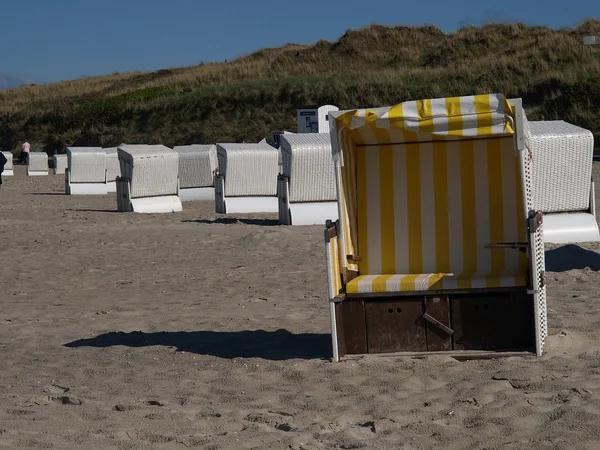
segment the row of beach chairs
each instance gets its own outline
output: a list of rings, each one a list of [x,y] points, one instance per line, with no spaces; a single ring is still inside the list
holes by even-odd
[[[541,355],[548,335],[544,243],[587,242],[600,240],[595,214],[594,183],[592,179],[593,133],[563,121],[528,121],[520,99],[508,99],[499,93],[473,96],[409,101],[389,107],[328,111],[329,133],[284,133],[278,136],[280,149],[266,143],[201,145],[170,148],[160,145],[122,145],[115,149],[68,149],[65,181],[67,193],[105,193],[114,176],[119,211],[150,212],[181,211],[181,200],[214,200],[216,213],[278,212],[283,224],[324,223],[333,360],[364,354],[470,354],[478,358],[492,353]],[[109,175],[108,158],[118,161],[118,168]]]
[[[54,155],[54,174],[65,174],[65,194],[70,195],[104,195],[116,191],[118,210],[124,212],[157,213],[182,211],[184,201],[206,200],[215,202],[215,212],[228,214],[249,213],[278,213],[282,224],[293,225],[320,224],[331,218],[337,219],[337,210],[334,166],[331,154],[331,141],[329,133],[285,133],[280,140],[281,149],[275,148],[264,141],[257,143],[176,146],[172,149],[162,145],[137,145],[123,144],[114,148],[88,147],[69,147],[65,155]],[[28,175],[48,175],[48,161],[45,153],[31,152]]]
[[[89,147],[70,147],[66,154],[54,156],[54,174],[65,174],[65,193],[72,195],[88,194],[101,195],[118,191],[117,180],[121,179],[118,205],[120,211],[149,212],[170,212],[182,210],[182,201],[205,200],[214,201],[216,213],[278,213],[280,222],[287,225],[310,225],[338,219],[338,191],[330,133],[295,133],[285,132],[278,137],[280,148],[275,148],[264,141],[257,143],[176,146],[172,149],[161,145],[125,145],[111,148]],[[544,241],[554,243],[598,241],[600,236],[595,214],[594,183],[592,179],[593,136],[590,131],[562,121],[527,121],[526,126],[531,162],[531,183],[529,187],[534,209],[544,211]],[[48,175],[48,161],[45,152],[31,152],[27,169],[28,176]],[[4,170],[5,177],[13,174],[13,155],[6,151],[7,163]],[[335,109],[329,114],[340,114]]]

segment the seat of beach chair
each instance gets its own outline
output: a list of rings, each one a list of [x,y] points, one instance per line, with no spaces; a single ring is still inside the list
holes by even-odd
[[[526,275],[521,273],[506,273],[496,274],[465,274],[443,273],[363,275],[355,278],[346,285],[346,294],[391,293],[419,291],[438,291],[456,289],[489,288],[493,288],[526,286]]]

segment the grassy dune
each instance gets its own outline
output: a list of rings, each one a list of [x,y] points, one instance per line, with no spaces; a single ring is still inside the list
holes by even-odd
[[[574,29],[556,30],[519,24],[501,24],[463,28],[451,34],[445,34],[435,27],[391,27],[374,25],[360,30],[349,31],[335,42],[321,41],[308,46],[289,44],[280,48],[262,50],[230,61],[143,73],[139,72],[87,78],[45,85],[24,87],[0,92],[0,148],[15,150],[26,137],[36,148],[62,149],[70,145],[116,145],[122,142],[164,143],[168,145],[250,140],[258,141],[277,129],[295,129],[295,110],[301,105],[330,103],[346,108],[387,105],[411,99],[499,92],[511,97],[522,97],[530,119],[562,119],[590,129],[600,138],[600,50],[582,46],[582,36],[588,34],[600,35],[600,20],[587,20]]]

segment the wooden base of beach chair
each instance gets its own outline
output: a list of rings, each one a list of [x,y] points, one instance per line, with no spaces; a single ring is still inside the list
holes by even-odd
[[[492,352],[531,351],[535,354],[535,331],[533,302],[530,295],[523,292],[491,292],[453,295],[349,298],[335,304],[335,323],[339,356],[363,354],[383,354],[435,352],[449,352],[462,350]]]
[[[503,351],[527,349],[535,347],[535,334],[533,301],[525,292],[511,295],[501,294],[492,294],[454,297],[451,301],[452,324],[454,329],[453,350],[470,350]]]

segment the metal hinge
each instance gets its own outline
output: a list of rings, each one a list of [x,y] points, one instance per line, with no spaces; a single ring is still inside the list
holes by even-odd
[[[546,280],[545,271],[541,271],[540,274],[540,278],[539,283],[540,287],[544,287],[546,284]]]
[[[543,212],[541,211],[530,211],[528,220],[528,224],[529,232],[531,233],[535,233],[542,224],[543,222]]]
[[[423,316],[424,319],[433,325],[436,326],[450,336],[453,335],[454,331],[450,328],[445,325],[441,322],[431,316],[427,313],[424,313]]]

